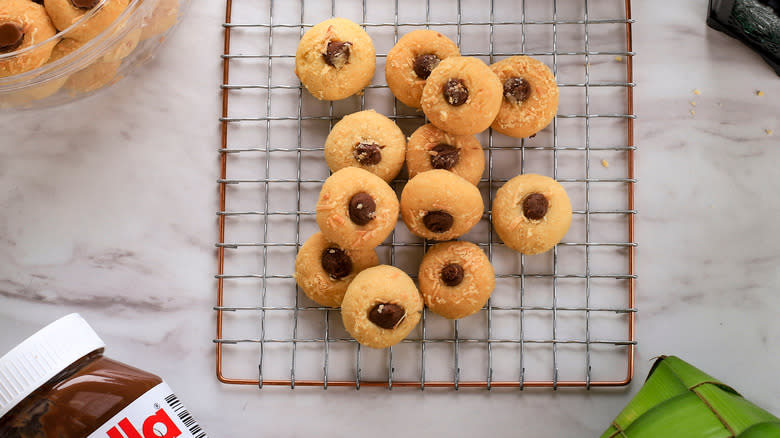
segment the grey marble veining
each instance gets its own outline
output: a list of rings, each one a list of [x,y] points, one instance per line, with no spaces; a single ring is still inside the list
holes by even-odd
[[[214,278],[218,163],[221,27],[223,1],[193,2],[189,17],[143,74],[134,74],[96,97],[58,109],[0,115],[0,283],[0,351],[5,351],[38,327],[68,312],[80,311],[108,342],[108,355],[165,376],[211,436],[304,436],[359,432],[385,437],[424,431],[438,435],[484,434],[486,428],[500,435],[586,436],[599,434],[639,388],[655,355],[677,354],[732,385],[750,400],[780,415],[780,323],[776,316],[780,303],[780,201],[777,196],[780,188],[780,80],[759,57],[736,41],[705,27],[705,4],[690,0],[673,2],[634,2],[636,67],[637,190],[639,261],[637,378],[629,388],[591,391],[449,391],[310,389],[231,387],[219,384],[214,376]],[[375,430],[388,417],[398,420],[398,431]]]

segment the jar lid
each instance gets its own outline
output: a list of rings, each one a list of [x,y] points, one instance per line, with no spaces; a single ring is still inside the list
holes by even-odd
[[[105,344],[97,334],[79,314],[73,313],[59,319],[40,330],[0,358],[0,418],[20,402],[53,377],[83,357],[97,350],[104,348]]]

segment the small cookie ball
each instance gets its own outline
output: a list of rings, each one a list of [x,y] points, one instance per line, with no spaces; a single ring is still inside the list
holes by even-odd
[[[327,240],[321,232],[317,232],[308,239],[300,249],[296,257],[295,268],[295,278],[297,283],[309,298],[323,306],[336,307],[340,306],[349,283],[354,279],[357,274],[367,268],[378,265],[378,257],[374,249],[357,250],[343,249],[336,244]]]
[[[450,171],[463,178],[475,185],[479,183],[485,167],[485,156],[481,145],[474,135],[458,135],[450,134],[437,128],[431,124],[426,124],[417,129],[410,137],[406,155],[406,161],[410,179],[420,173],[435,169],[442,169]]]
[[[451,40],[439,32],[432,30],[415,30],[402,36],[392,49],[388,52],[385,67],[385,73],[387,84],[395,97],[408,106],[415,108],[420,108],[420,101],[425,83],[434,68],[444,59],[460,55],[457,45]]]
[[[436,244],[427,251],[420,265],[418,281],[426,306],[435,313],[449,319],[459,319],[478,312],[487,302],[495,286],[495,277],[494,270],[486,254],[475,244],[462,241],[456,241]]]
[[[484,62],[476,58],[468,57],[451,57],[444,60],[433,70],[424,87],[420,106],[432,124],[447,132],[458,135],[469,135],[478,133],[488,128],[496,117],[501,106],[502,92],[501,84],[497,77]]]
[[[348,333],[362,345],[379,349],[389,347],[398,343],[406,337],[419,322],[423,307],[423,300],[412,279],[398,268],[385,265],[381,265],[364,270],[358,274],[348,287],[342,303],[341,311],[343,324]]]
[[[349,166],[362,168],[378,176],[388,182],[392,181],[402,169],[406,151],[406,137],[399,127],[390,119],[372,110],[365,110],[345,116],[332,129],[325,142],[325,158],[329,167],[333,172]]]
[[[539,61],[526,56],[515,56],[496,62],[489,67],[497,75],[503,87],[503,96],[501,108],[491,127],[495,130],[503,134],[514,137],[530,137],[546,127],[554,119],[558,109],[559,91],[554,75],[546,65]]]
[[[44,7],[29,0],[2,0],[0,10],[0,55],[5,55],[28,48],[47,40],[56,34],[56,30],[48,16]],[[48,43],[29,51],[0,60],[0,77],[6,77],[32,70],[39,67],[47,62],[56,43],[56,39]]]
[[[397,222],[399,205],[395,192],[384,180],[365,170],[349,166],[334,173],[323,183],[316,209],[316,219],[321,231],[326,238],[345,249],[364,249],[377,247],[391,233]]]
[[[312,95],[321,100],[340,100],[359,92],[369,84],[374,73],[376,65],[376,52],[370,37],[358,24],[343,18],[332,18],[316,25],[304,34],[297,48],[295,73]]]
[[[101,8],[76,27],[69,30],[64,36],[83,42],[89,41],[111,25],[116,19],[128,6],[129,0],[107,0],[99,7],[100,0],[43,0],[46,10],[55,26],[58,30],[63,31],[81,19],[95,7]]]
[[[65,83],[64,88],[74,93],[88,93],[99,89],[112,83],[118,79],[117,74],[122,61],[111,61],[109,62],[100,60],[71,75]]]
[[[409,230],[414,234],[427,239],[443,241],[459,237],[466,233],[479,222],[484,210],[483,200],[479,191],[475,186],[464,179],[447,170],[439,169],[420,173],[407,183],[401,195],[401,212],[402,218]]]
[[[493,224],[499,236],[507,246],[524,254],[530,255],[545,252],[560,242],[570,227],[572,216],[572,206],[565,190],[555,179],[535,174],[523,174],[515,177],[505,183],[497,192],[493,203],[492,218]]]

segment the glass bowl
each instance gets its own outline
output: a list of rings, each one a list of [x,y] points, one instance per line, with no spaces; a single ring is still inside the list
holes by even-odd
[[[13,63],[21,57],[45,46],[54,46],[51,56],[47,62],[38,68],[10,76],[0,77],[0,109],[39,108],[59,105],[81,99],[115,83],[151,57],[162,43],[175,28],[189,6],[190,0],[129,0],[128,5],[121,14],[103,30],[85,43],[80,43],[70,37],[100,19],[100,12],[109,2],[123,0],[103,0],[70,26],[48,39],[24,49],[0,55],[0,63]]]

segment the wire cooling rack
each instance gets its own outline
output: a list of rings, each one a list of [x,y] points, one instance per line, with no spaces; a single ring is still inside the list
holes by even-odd
[[[632,379],[635,343],[633,202],[634,171],[631,20],[630,0],[467,0],[321,1],[226,0],[225,43],[223,56],[221,174],[218,183],[220,193],[217,292],[216,368],[219,380],[230,384],[313,386],[453,387],[582,387],[626,385]],[[432,28],[454,39],[465,56],[476,56],[488,63],[519,53],[539,58],[553,69],[561,90],[559,113],[553,124],[530,139],[514,139],[489,131],[479,135],[489,163],[479,187],[485,200],[486,215],[465,238],[485,249],[496,270],[496,291],[481,312],[453,323],[425,310],[419,326],[401,343],[384,351],[360,347],[344,330],[338,309],[319,307],[297,288],[293,276],[295,255],[303,242],[316,231],[315,206],[321,184],[329,174],[322,147],[330,128],[344,115],[371,107],[395,120],[408,136],[424,122],[424,115],[397,102],[387,88],[383,75],[386,53],[403,33],[422,28]],[[318,102],[300,84],[294,74],[295,50],[301,35],[314,24],[332,16],[343,16],[361,24],[373,39],[378,54],[375,78],[362,95],[336,102]],[[549,175],[561,182],[571,197],[575,215],[569,233],[555,249],[543,255],[523,256],[502,245],[490,225],[491,201],[497,189],[514,175],[531,172]],[[378,249],[381,262],[398,266],[414,277],[428,243],[410,234],[400,220],[393,234]],[[391,184],[399,194],[406,180],[402,175]]]

